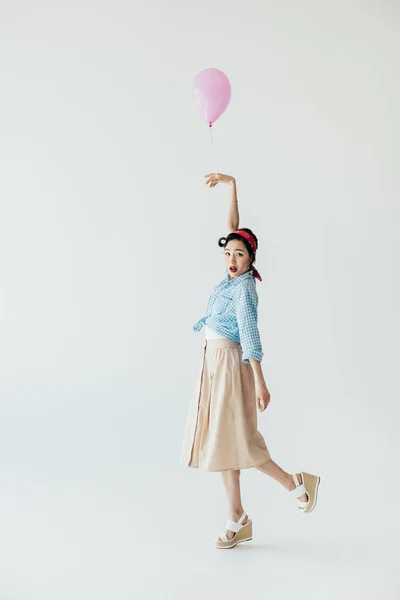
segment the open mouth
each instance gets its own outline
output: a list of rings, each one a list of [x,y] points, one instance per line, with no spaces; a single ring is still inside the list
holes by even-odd
[[[238,270],[237,269],[236,267],[229,267],[230,272],[234,273]]]

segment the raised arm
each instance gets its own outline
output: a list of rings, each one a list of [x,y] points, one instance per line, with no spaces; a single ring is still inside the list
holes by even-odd
[[[228,233],[231,233],[239,228],[239,216],[237,195],[236,182],[233,176],[231,182],[229,183],[230,193],[228,213]]]
[[[224,183],[229,185],[229,197],[228,218],[227,222],[228,230],[228,234],[239,228],[239,216],[237,195],[236,182],[234,177],[219,173],[217,174],[214,173],[205,175],[207,185],[211,188],[215,187],[219,183]]]

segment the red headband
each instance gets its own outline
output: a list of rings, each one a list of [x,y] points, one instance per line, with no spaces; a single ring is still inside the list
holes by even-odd
[[[234,233],[238,234],[247,240],[250,244],[254,252],[254,254],[256,254],[257,248],[255,240],[252,235],[247,232],[247,231],[238,229]],[[261,275],[260,274],[254,266],[252,268],[253,274],[258,280],[262,281]]]

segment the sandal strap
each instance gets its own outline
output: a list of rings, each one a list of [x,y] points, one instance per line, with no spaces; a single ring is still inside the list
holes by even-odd
[[[303,508],[307,507],[309,502],[304,502],[297,500],[299,506]]]
[[[292,490],[289,493],[295,496],[296,498],[301,496],[306,493],[306,489],[304,485],[304,483],[301,483],[303,484],[297,486]]]
[[[242,523],[244,519],[246,516],[246,512],[243,512],[243,513],[238,522],[241,523]]]
[[[227,522],[226,529],[227,529],[236,533],[244,526],[239,523],[228,520]]]
[[[300,484],[300,480],[298,478],[296,473],[295,472],[292,476],[292,477],[294,481],[296,486],[299,486]]]
[[[244,512],[238,521],[239,522],[234,522],[228,519],[226,529],[227,529],[236,533],[244,526],[242,522],[246,516],[246,512]]]
[[[227,542],[228,540],[226,533],[224,533],[219,536],[220,537],[222,541]]]

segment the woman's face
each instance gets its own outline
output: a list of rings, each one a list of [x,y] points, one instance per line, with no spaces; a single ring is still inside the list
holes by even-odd
[[[241,240],[234,239],[229,241],[224,250],[225,265],[229,270],[230,279],[233,279],[248,271],[251,262],[249,253],[244,244]],[[235,266],[236,270],[230,268]]]

